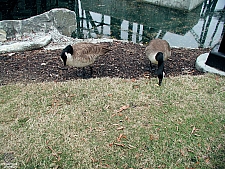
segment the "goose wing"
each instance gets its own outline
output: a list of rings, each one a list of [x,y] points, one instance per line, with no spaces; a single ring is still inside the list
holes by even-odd
[[[76,66],[81,67],[83,67],[91,64],[100,56],[111,50],[108,47],[108,45],[101,44],[83,43],[79,43],[75,45],[73,45],[73,54],[74,66],[76,63]]]

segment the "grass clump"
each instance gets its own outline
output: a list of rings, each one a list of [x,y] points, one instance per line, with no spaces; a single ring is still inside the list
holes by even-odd
[[[225,158],[224,154],[225,100],[225,81],[224,77],[208,74],[203,76],[182,76],[165,79],[161,88],[156,85],[158,79],[112,79],[108,78],[80,80],[57,83],[20,84],[1,86],[0,91],[1,95],[0,100],[0,134],[1,138],[0,145],[3,165],[4,163],[4,153],[13,152],[19,168],[144,168],[221,168]]]

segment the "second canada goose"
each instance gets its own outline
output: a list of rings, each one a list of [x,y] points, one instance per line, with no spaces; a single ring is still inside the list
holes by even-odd
[[[146,51],[146,55],[149,59],[151,63],[150,64],[152,70],[152,63],[158,65],[157,75],[158,75],[159,82],[159,86],[161,86],[162,80],[164,76],[165,72],[164,71],[164,63],[171,55],[171,51],[169,43],[165,40],[159,39],[153,39],[155,40],[151,40],[149,44],[146,48],[145,53]]]
[[[82,42],[84,43],[78,43],[74,45],[69,45],[65,48],[63,50],[61,54],[61,59],[63,62],[64,66],[69,65],[67,66],[82,67],[83,69],[83,77],[84,75],[84,67],[85,67],[92,64],[96,61],[99,56],[103,55],[109,51],[108,45],[102,44],[98,44],[88,43]],[[91,76],[92,74],[92,66],[91,68]]]

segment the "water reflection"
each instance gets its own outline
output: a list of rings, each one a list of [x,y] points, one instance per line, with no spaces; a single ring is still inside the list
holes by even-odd
[[[36,15],[57,7],[64,7],[75,11],[77,15],[77,29],[72,33],[71,37],[84,38],[96,38],[107,37],[132,41],[136,43],[145,43],[155,38],[160,38],[165,39],[169,42],[171,46],[186,47],[210,47],[215,45],[220,39],[225,30],[224,31],[225,14],[225,0],[205,0],[203,4],[190,12],[183,11],[156,6],[133,0],[100,0],[38,0],[34,1],[18,0],[0,0],[5,2],[7,8],[3,8],[3,4],[0,4],[1,11],[0,14],[0,19],[21,19]]]

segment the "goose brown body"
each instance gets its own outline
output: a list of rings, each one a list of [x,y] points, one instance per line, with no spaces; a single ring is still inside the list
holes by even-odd
[[[169,44],[166,40],[158,39],[155,39],[151,40],[149,44],[146,48],[145,53],[146,51],[146,55],[153,64],[158,64],[158,61],[156,60],[156,56],[158,52],[162,52],[163,54],[163,61],[166,61],[171,55],[171,49]]]
[[[77,43],[79,44],[72,45],[72,51],[67,51],[66,48],[63,50],[61,57],[63,61],[62,55],[65,54],[66,56],[66,61],[63,63],[69,66],[80,67],[84,67],[92,64],[96,61],[99,56],[103,55],[109,51],[108,45],[102,44],[84,43]]]
[[[159,86],[161,86],[162,80],[164,76],[165,72],[164,71],[164,63],[171,55],[171,49],[169,43],[167,41],[160,39],[153,39],[155,40],[151,40],[149,44],[146,48],[145,53],[146,51],[146,56],[148,57],[150,61],[150,66],[152,71],[152,63],[158,65],[157,73],[159,81]]]

